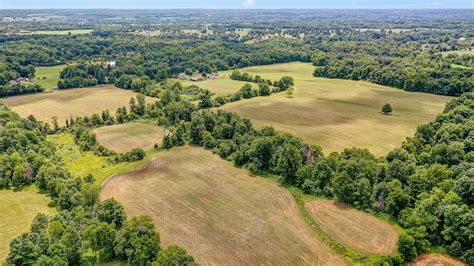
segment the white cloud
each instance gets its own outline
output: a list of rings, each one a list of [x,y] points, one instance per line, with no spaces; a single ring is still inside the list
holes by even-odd
[[[255,0],[246,0],[242,3],[242,7],[245,8],[251,8],[255,6],[256,4]]]

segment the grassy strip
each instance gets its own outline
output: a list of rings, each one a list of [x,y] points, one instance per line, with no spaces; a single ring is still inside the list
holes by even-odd
[[[305,221],[320,238],[333,250],[338,254],[350,260],[353,264],[358,265],[376,265],[380,264],[385,257],[381,256],[367,254],[360,252],[355,251],[341,244],[332,238],[321,229],[317,223],[313,218],[308,212],[305,206],[305,196],[301,190],[295,187],[288,187],[288,189],[294,198],[298,206],[301,215]]]

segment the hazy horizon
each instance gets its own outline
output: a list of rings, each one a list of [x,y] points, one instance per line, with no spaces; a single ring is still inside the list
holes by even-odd
[[[279,0],[203,0],[198,2],[190,0],[160,1],[162,0],[137,0],[133,1],[121,0],[84,0],[68,1],[44,0],[40,1],[36,0],[0,0],[0,9],[467,9],[473,9],[473,1],[469,0],[399,0],[387,1],[365,0],[335,0],[330,2],[321,0],[295,0],[291,1]]]

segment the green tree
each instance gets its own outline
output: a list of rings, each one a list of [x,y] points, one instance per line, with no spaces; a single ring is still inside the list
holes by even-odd
[[[178,246],[170,245],[163,250],[159,253],[156,260],[152,265],[155,266],[181,266],[198,265],[194,262],[194,258],[190,255],[188,255],[186,250]]]
[[[160,249],[160,239],[159,234],[155,231],[155,227],[150,217],[146,216],[136,216],[125,223],[123,227],[119,232],[116,239],[116,243],[114,250],[119,258],[126,259],[129,264],[136,265],[145,265],[154,261]]]
[[[276,162],[275,169],[277,173],[279,173],[286,182],[295,183],[295,175],[298,169],[301,167],[303,159],[301,150],[293,145],[288,143],[287,143],[280,147],[277,151],[276,158]]]
[[[381,111],[382,113],[386,115],[392,113],[393,110],[392,109],[391,105],[387,103],[385,103],[382,108]]]

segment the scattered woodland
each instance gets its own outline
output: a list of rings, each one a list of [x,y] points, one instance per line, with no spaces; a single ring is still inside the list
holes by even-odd
[[[0,259],[8,265],[69,265],[111,263],[119,262],[134,265],[186,265],[224,263],[233,258],[237,263],[270,264],[282,256],[280,261],[299,264],[326,264],[402,265],[423,258],[428,251],[445,254],[470,265],[474,264],[474,94],[473,15],[467,10],[405,10],[396,15],[387,10],[365,11],[246,11],[174,10],[162,15],[164,11],[86,10],[79,12],[52,10],[33,19],[26,10],[2,10],[0,14],[0,187],[0,205],[9,204],[5,193],[30,193],[47,197],[31,224],[29,230],[19,229],[5,239],[0,229],[0,250]],[[269,103],[280,95],[290,102],[303,93],[299,86],[315,79],[333,84],[345,80],[369,82],[393,88],[380,90],[357,85],[362,100],[370,89],[381,95],[404,89],[408,94],[425,93],[447,103],[442,111],[427,123],[417,124],[403,142],[381,155],[365,148],[349,146],[340,151],[326,152],[323,143],[310,143],[300,136],[275,129],[271,124],[256,127],[253,119],[225,110],[237,104],[259,99]],[[280,71],[275,75],[249,73],[247,67],[261,66],[270,67],[291,62],[304,62],[315,70],[306,76]],[[231,228],[242,232],[245,228],[234,223],[240,218],[248,222],[248,230],[264,243],[255,243],[250,236],[239,235],[247,248],[226,240],[221,258],[202,250],[232,236]],[[179,217],[186,220],[193,211],[195,219],[185,226],[204,226],[202,230],[189,236],[194,242],[176,236],[179,222],[168,217]],[[342,87],[333,104],[348,103],[355,115],[367,114],[367,106],[343,94],[358,93]],[[385,102],[369,115],[386,118],[408,115],[395,102]],[[230,216],[223,217],[209,211],[198,211],[224,196],[232,198],[238,206],[236,212],[227,214],[228,205],[213,206]],[[305,243],[293,254],[279,241],[262,228],[284,231],[285,238]],[[233,86],[223,94],[181,77],[195,77],[209,81],[218,74],[212,82]],[[84,154],[101,162],[101,167],[84,164],[78,171],[71,166]],[[319,207],[341,219],[340,223],[327,224],[317,211]],[[274,212],[275,221],[263,219],[255,209],[270,213],[275,206],[286,209],[284,213]],[[369,236],[358,230],[349,238],[341,227],[382,231]],[[165,219],[147,207],[148,202],[158,205],[168,214]],[[232,249],[239,254],[258,251],[246,261],[240,256],[227,256]],[[118,192],[122,186],[134,190],[140,199]],[[262,191],[262,202],[255,202],[252,196],[257,187]],[[282,219],[295,221],[299,228],[280,223]],[[171,200],[164,191],[164,186],[175,192]],[[386,241],[386,250],[378,250],[378,241]],[[236,173],[221,179],[215,172]],[[373,141],[384,145],[382,132]],[[344,215],[353,215],[363,222],[351,221]],[[184,188],[194,181],[199,189]],[[324,202],[336,202],[343,205],[323,206]],[[217,223],[231,229],[220,232]],[[13,208],[25,209],[16,201]],[[135,182],[129,177],[144,177]],[[187,203],[185,212],[178,207]],[[279,115],[277,105],[272,111]],[[243,195],[231,194],[241,190]]]

